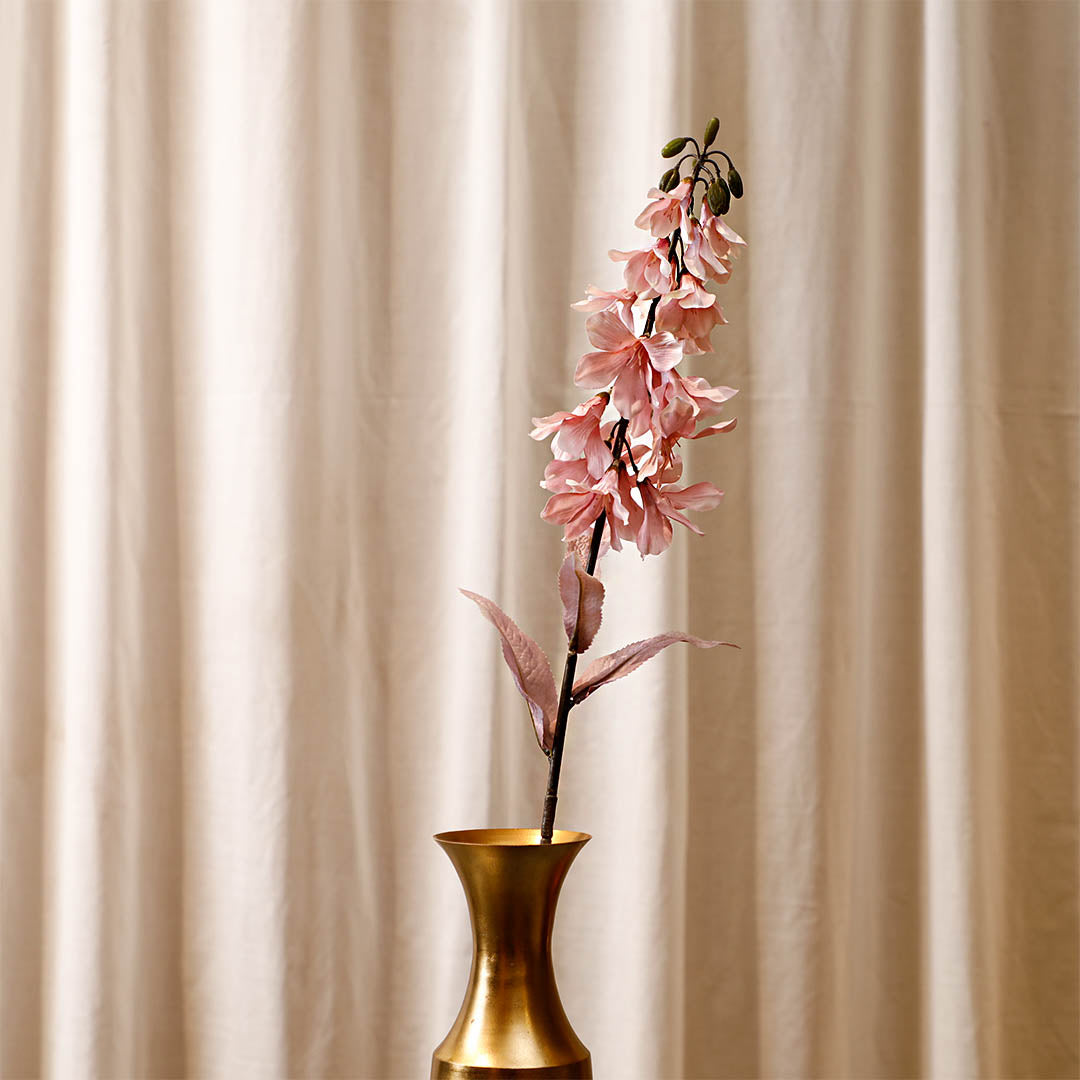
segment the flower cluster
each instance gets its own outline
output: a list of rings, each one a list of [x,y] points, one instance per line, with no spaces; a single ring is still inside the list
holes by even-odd
[[[725,283],[744,241],[722,220],[732,195],[742,195],[742,182],[732,166],[725,182],[713,154],[690,154],[692,174],[680,179],[680,163],[666,173],[634,224],[650,233],[650,244],[636,251],[610,251],[612,260],[624,263],[624,288],[609,292],[589,285],[585,299],[572,306],[588,314],[585,330],[594,349],[579,358],[575,376],[576,385],[599,392],[570,411],[534,419],[533,439],[552,438],[553,461],[546,468],[542,486],[552,493],[541,516],[564,527],[564,540],[574,542],[605,522],[604,540],[617,551],[625,541],[635,544],[642,555],[662,553],[671,544],[673,521],[701,534],[683,511],[713,509],[723,493],[708,481],[682,487],[679,442],[732,430],[736,420],[714,423],[736,391],[679,371],[683,358],[712,351],[710,332],[725,319],[708,282]],[[677,155],[691,139],[676,139],[663,149],[666,157]],[[699,183],[706,187],[699,217],[695,213],[695,192]]]
[[[552,439],[553,460],[547,466],[542,486],[552,492],[541,516],[563,526],[568,549],[557,577],[568,649],[560,691],[545,652],[493,600],[462,589],[500,633],[503,656],[518,689],[528,706],[538,744],[550,761],[541,821],[540,842],[552,841],[568,714],[598,689],[629,674],[676,642],[707,649],[732,643],[704,639],[682,632],[664,633],[630,643],[589,663],[577,674],[578,657],[590,649],[601,623],[605,591],[594,570],[605,545],[618,550],[624,541],[635,544],[642,555],[661,553],[670,545],[675,521],[700,534],[685,512],[715,508],[723,494],[710,482],[680,486],[683,468],[678,443],[730,430],[736,420],[719,420],[724,404],[736,391],[678,371],[684,357],[712,351],[710,332],[725,319],[707,283],[726,283],[743,240],[722,221],[732,199],[743,196],[742,180],[726,152],[711,149],[720,121],[714,116],[707,124],[701,145],[691,137],[676,137],[661,150],[664,158],[678,157],[691,142],[695,148],[665,172],[635,224],[649,232],[651,242],[639,251],[610,251],[611,259],[624,263],[624,288],[608,292],[591,285],[576,308],[587,313],[586,329],[594,350],[580,357],[574,381],[596,393],[572,410],[534,419],[533,439]],[[694,213],[697,184],[705,186],[700,218]],[[728,163],[726,179],[721,171],[720,157]],[[680,174],[689,158],[689,177]]]

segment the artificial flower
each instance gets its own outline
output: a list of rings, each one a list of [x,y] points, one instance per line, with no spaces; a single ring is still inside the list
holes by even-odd
[[[639,484],[638,488],[642,501],[642,516],[636,539],[638,550],[642,555],[662,553],[670,545],[673,534],[672,521],[678,522],[701,536],[701,530],[683,514],[682,510],[710,510],[718,505],[724,493],[708,482],[701,482],[682,489],[674,487],[659,486],[647,480]]]
[[[561,411],[546,417],[533,418],[534,428],[529,435],[536,440],[542,440],[554,434],[552,445],[553,452],[557,458],[567,460],[580,458],[584,455],[592,472],[599,477],[611,460],[611,452],[601,433],[601,418],[609,400],[607,392],[594,396],[579,405],[571,412]]]
[[[669,435],[677,433],[684,437],[692,437],[695,425],[719,415],[725,402],[737,394],[736,389],[724,386],[713,387],[701,376],[684,376],[673,370],[663,374],[653,395],[653,402],[656,413],[662,416],[665,409],[677,402],[681,403],[670,415],[688,415],[693,422],[690,426],[676,425],[672,419],[662,429],[662,434]]]
[[[629,313],[608,310],[591,315],[585,325],[590,340],[599,350],[582,355],[577,366],[574,380],[583,387],[596,388],[605,387],[615,380],[611,393],[613,402],[621,415],[630,420],[630,436],[639,436],[649,429],[651,412],[650,397],[656,374],[675,368],[682,356],[682,345],[668,332],[660,332],[641,338],[635,333]]]
[[[632,251],[610,250],[609,257],[614,261],[625,261],[624,278],[627,289],[635,293],[639,299],[650,299],[670,291],[674,286],[672,265],[669,259],[670,242],[664,239],[655,243],[651,248]]]
[[[654,237],[667,238],[677,228],[682,228],[685,235],[689,228],[690,180],[684,180],[669,193],[653,187],[647,195],[652,200],[635,220],[635,225],[640,228],[649,230]]]
[[[646,477],[677,467],[678,475],[665,475],[665,482],[671,483],[677,480],[682,468],[675,449],[682,438],[697,439],[731,430],[736,426],[735,417],[712,427],[699,429],[699,424],[715,417],[722,411],[723,406],[737,391],[728,387],[712,387],[701,377],[684,377],[672,371],[661,374],[659,384],[652,393],[652,441],[637,463],[640,474]]]
[[[555,459],[547,464],[540,486],[554,493],[578,493],[590,491],[592,487],[603,475],[604,469],[594,475],[590,470],[588,461],[583,458],[573,460]]]
[[[685,245],[683,262],[689,273],[702,280],[712,279],[724,284],[730,276],[732,267],[731,260],[737,256],[739,247],[745,247],[745,241],[729,227],[721,216],[713,215],[706,202],[702,209],[701,219],[692,223],[689,242]]]
[[[657,308],[655,324],[657,329],[668,331],[683,342],[684,355],[695,355],[713,351],[710,336],[715,326],[726,322],[714,295],[704,288],[701,282],[687,273],[683,278],[679,287],[662,298]]]
[[[541,485],[553,493],[541,513],[543,520],[564,525],[564,541],[570,542],[588,532],[602,512],[605,513],[610,535],[610,546],[615,550],[621,550],[621,539],[633,540],[640,527],[641,508],[632,498],[632,485],[624,469],[617,466],[608,467],[600,477],[592,475],[585,460],[574,461],[551,461],[545,470],[545,478]]]

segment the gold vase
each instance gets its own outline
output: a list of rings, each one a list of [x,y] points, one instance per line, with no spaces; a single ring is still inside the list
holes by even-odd
[[[504,1078],[592,1078],[590,1054],[569,1025],[556,987],[551,954],[552,931],[558,894],[572,861],[591,836],[585,833],[555,830],[551,844],[541,844],[537,829],[487,829],[441,833],[434,837],[455,865],[467,898],[474,939],[472,967],[462,1007],[451,1030],[433,1054],[431,1077],[475,1080]]]

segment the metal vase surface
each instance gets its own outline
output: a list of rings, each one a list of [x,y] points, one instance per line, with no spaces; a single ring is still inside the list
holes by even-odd
[[[538,829],[486,829],[441,833],[434,837],[455,866],[467,898],[473,933],[473,961],[464,1001],[452,1029],[433,1053],[431,1077],[475,1080],[496,1078],[592,1078],[590,1054],[575,1034],[565,1014],[556,986],[551,953],[552,931],[559,892],[571,864],[590,836],[584,833],[556,830],[550,844],[541,844]]]

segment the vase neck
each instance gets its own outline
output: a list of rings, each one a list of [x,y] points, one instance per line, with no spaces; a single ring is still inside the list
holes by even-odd
[[[525,950],[533,960],[549,955],[556,905],[562,885],[571,864],[585,841],[550,844],[468,844],[442,843],[456,869],[468,901],[476,952],[505,958]]]

